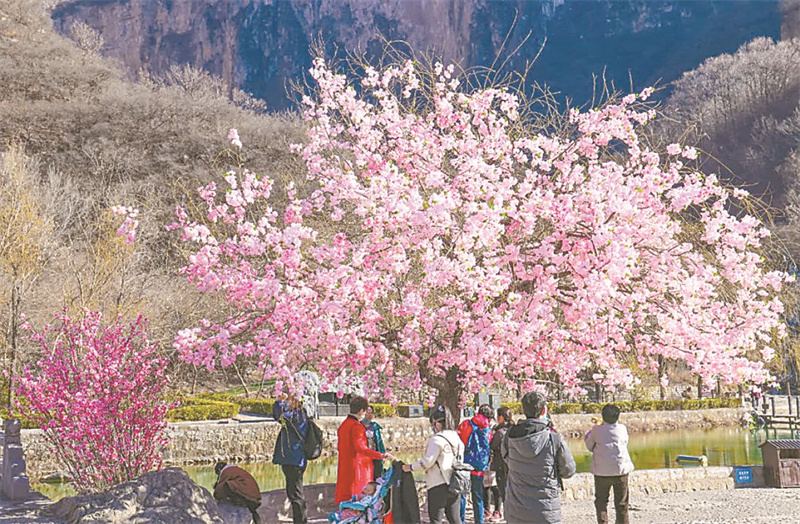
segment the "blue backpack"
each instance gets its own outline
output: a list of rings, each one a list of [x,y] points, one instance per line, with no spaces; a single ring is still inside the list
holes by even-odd
[[[486,471],[489,467],[491,455],[491,450],[489,438],[490,428],[479,428],[470,420],[472,431],[469,436],[466,448],[464,461],[473,467],[475,471]]]

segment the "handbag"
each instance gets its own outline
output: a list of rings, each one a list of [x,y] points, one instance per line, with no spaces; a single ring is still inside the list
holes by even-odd
[[[452,495],[461,495],[470,491],[471,487],[471,473],[474,468],[470,465],[463,462],[463,457],[455,453],[458,448],[451,443],[444,435],[435,435],[442,437],[451,447],[454,451],[455,456],[452,466],[452,472],[448,484],[448,492]],[[437,458],[436,463],[442,473],[442,476],[445,477],[443,470]]]
[[[496,471],[492,470],[488,470],[484,472],[483,483],[484,488],[495,487],[497,486]]]

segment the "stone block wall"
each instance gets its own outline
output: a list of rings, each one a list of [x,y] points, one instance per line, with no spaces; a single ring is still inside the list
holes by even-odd
[[[734,489],[733,467],[690,467],[683,468],[644,470],[638,470],[631,473],[629,477],[629,490],[632,498],[655,494],[710,490],[721,490]],[[579,473],[569,479],[564,480],[564,491],[562,495],[562,500],[581,500],[594,498],[594,479],[590,473]],[[760,466],[753,466],[754,481],[746,487],[758,487],[763,486],[763,477]]]
[[[165,462],[170,465],[214,462],[219,460],[230,461],[270,461],[279,429],[277,422],[268,420],[255,422],[186,422],[170,424],[167,431],[171,441],[164,451]],[[737,425],[748,413],[742,409],[717,409],[690,411],[661,411],[630,413],[622,413],[621,420],[633,432]],[[422,449],[431,433],[428,418],[391,418],[380,420],[386,445],[390,451],[401,449]],[[22,430],[22,441],[25,451],[29,476],[34,481],[58,471],[54,458],[49,452],[41,430]],[[592,426],[590,414],[565,415],[553,415],[554,425],[559,432],[568,436],[580,436]],[[323,431],[326,445],[324,454],[335,454],[337,442],[337,430],[342,417],[327,417],[317,421]]]
[[[630,432],[665,431],[685,429],[708,429],[716,427],[746,425],[749,420],[749,410],[742,408],[722,408],[718,409],[661,411],[648,411],[625,413],[620,414],[620,422],[626,425]],[[571,437],[581,437],[594,425],[590,418],[599,416],[599,414],[562,414],[552,415],[554,427],[563,435]]]
[[[170,441],[164,451],[164,461],[168,465],[207,463],[222,461],[236,462],[245,461],[263,462],[271,460],[280,425],[270,420],[256,422],[185,422],[170,424],[167,430]],[[389,450],[408,449],[418,449],[424,447],[430,432],[430,425],[426,418],[405,419],[394,418],[381,420],[384,439]],[[34,481],[59,471],[54,457],[50,454],[41,430],[23,430],[22,439],[28,461],[28,474]],[[324,454],[329,455],[337,453],[337,430],[343,418],[324,418],[317,421],[323,432],[325,445]]]

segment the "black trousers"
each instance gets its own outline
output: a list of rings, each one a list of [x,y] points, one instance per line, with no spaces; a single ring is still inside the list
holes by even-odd
[[[253,524],[261,524],[260,517],[257,510],[261,503],[256,503],[246,499],[237,493],[233,493],[228,497],[228,501],[233,505],[246,507],[251,513],[253,521]]]
[[[616,524],[629,524],[628,509],[629,498],[628,483],[628,475],[606,477],[600,476],[594,476],[595,484],[595,504],[598,524],[608,524],[608,501],[611,489],[613,486],[614,494],[614,503],[616,516],[615,520]]]
[[[427,495],[430,524],[442,524],[446,521],[450,524],[462,524],[460,513],[461,497],[457,495],[450,495],[447,484],[441,484],[428,490]]]
[[[281,465],[286,481],[286,493],[291,505],[294,524],[307,524],[307,506],[303,492],[303,477],[305,469],[297,466]]]
[[[505,502],[508,474],[507,470],[497,470],[496,475],[497,485],[501,501],[504,503]]]

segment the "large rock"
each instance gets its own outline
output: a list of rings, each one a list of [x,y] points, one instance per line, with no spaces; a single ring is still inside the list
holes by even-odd
[[[216,502],[208,491],[192,482],[185,472],[178,468],[168,468],[161,471],[148,473],[136,479],[121,484],[101,494],[87,495],[66,498],[51,506],[47,511],[48,515],[71,524],[104,523],[149,524],[220,524],[224,522]]]

